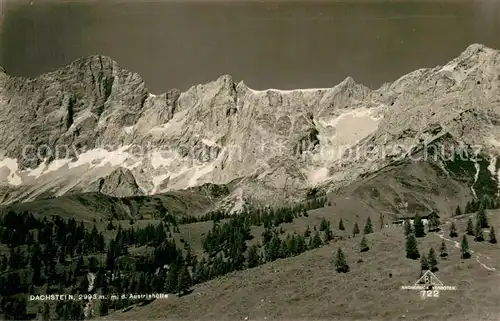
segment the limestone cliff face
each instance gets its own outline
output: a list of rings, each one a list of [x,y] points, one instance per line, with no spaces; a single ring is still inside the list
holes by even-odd
[[[133,175],[130,170],[122,168],[118,168],[109,175],[105,177],[97,179],[93,184],[90,184],[87,188],[86,186],[79,192],[98,192],[109,195],[117,197],[121,197],[136,196],[143,195],[143,192],[137,184]]]
[[[243,198],[286,200],[309,186],[318,185],[333,188],[346,184],[362,174],[379,169],[398,156],[399,151],[389,150],[385,157],[372,157],[377,150],[392,145],[419,146],[447,133],[469,144],[481,144],[495,155],[500,134],[498,125],[500,118],[500,52],[481,45],[471,45],[458,57],[443,67],[417,70],[377,90],[372,90],[356,83],[350,77],[332,88],[283,91],[273,89],[257,91],[224,75],[209,83],[195,86],[184,92],[173,89],[161,95],[149,94],[144,83],[137,74],[124,70],[108,57],[96,56],[80,59],[61,69],[32,79],[16,78],[0,72],[0,148],[4,153],[0,175],[0,183],[10,192],[2,197],[4,202],[34,199],[39,195],[60,195],[86,186],[93,189],[102,177],[107,182],[101,192],[125,196],[143,192],[149,194],[201,185],[205,183],[225,184],[238,180],[235,204]],[[354,157],[347,157],[354,147],[362,150]]]
[[[90,149],[103,143],[124,140],[120,132],[122,128],[136,123],[148,96],[143,82],[138,75],[119,68],[117,63],[106,57],[100,56],[94,56],[84,59],[80,59],[66,67],[33,79],[7,77],[0,80],[0,94],[2,106],[0,117],[0,126],[4,140],[2,148],[7,151],[7,155],[18,159],[21,169],[38,166],[45,157],[52,158],[56,156],[42,151],[37,157],[35,146],[47,145],[51,150],[55,150],[57,145],[77,146],[85,146]],[[22,148],[29,148],[26,155],[22,155]]]

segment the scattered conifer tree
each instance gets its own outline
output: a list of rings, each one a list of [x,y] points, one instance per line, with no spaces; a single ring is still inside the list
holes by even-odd
[[[420,261],[421,267],[421,269],[422,271],[429,270],[429,265],[427,257],[424,255],[423,254]]]
[[[466,234],[469,235],[474,236],[475,232],[474,234],[474,226],[471,218],[469,218],[466,229]]]
[[[491,226],[489,234],[489,242],[493,244],[496,244],[497,242],[494,228],[495,227]]]
[[[78,286],[80,293],[84,293],[88,292],[90,284],[89,283],[88,277],[85,275],[81,277],[80,276],[79,286]]]
[[[178,282],[179,274],[179,269],[177,264],[173,264],[169,269],[167,275],[164,286],[164,290],[168,293],[176,293],[177,291]]]
[[[414,218],[414,231],[415,237],[424,237],[425,235],[425,229],[423,221],[419,214],[416,214]]]
[[[108,301],[106,300],[101,300],[99,306],[99,315],[101,316],[105,316],[107,315],[109,310]]]
[[[483,207],[485,208],[483,209],[490,209],[494,208],[491,206],[493,205],[492,202],[493,200],[488,196],[490,195],[484,194],[481,200],[480,204],[480,208]]]
[[[466,235],[463,235],[462,241],[461,244],[461,258],[466,259],[470,258],[471,256],[469,250],[468,242],[467,239]]]
[[[342,217],[339,222],[339,229],[341,230],[345,230],[344,223],[343,225]]]
[[[324,231],[324,243],[326,244],[330,242],[333,238],[333,233],[330,227],[330,225],[329,223],[327,227]]]
[[[368,217],[367,220],[364,230],[364,235],[373,233],[373,228],[372,223],[370,217]]]
[[[448,256],[446,245],[444,240],[442,240],[440,250],[440,257],[442,257],[443,258]]]
[[[484,241],[484,237],[483,230],[481,227],[481,223],[477,220],[475,228],[474,241],[479,242],[480,242]]]
[[[329,223],[324,217],[321,222],[319,227],[319,231],[323,231],[327,229],[329,227]]]
[[[477,221],[478,221],[481,228],[489,228],[489,225],[486,212],[484,206],[481,204],[479,209],[477,213]]]
[[[353,230],[353,235],[354,237],[361,232],[360,231],[357,221],[354,225]]]
[[[429,227],[429,231],[439,231],[440,229],[439,227],[441,223],[439,217],[439,216],[434,210],[429,216],[429,223],[428,221]]]
[[[314,234],[314,235],[311,240],[311,245],[312,249],[318,248],[322,246],[323,244],[320,235],[318,231],[317,230]]]
[[[406,245],[406,257],[414,260],[419,258],[420,256],[418,249],[418,244],[415,235],[412,233],[407,236]]]
[[[457,205],[455,212],[455,216],[459,216],[463,214],[462,213],[461,209],[459,205]]]
[[[449,235],[452,238],[459,236],[458,235],[456,228],[455,222],[452,222],[451,225]]]
[[[334,259],[334,261],[335,267],[337,272],[342,273],[346,273],[349,271],[349,267],[346,260],[345,256],[341,248],[339,248]]]
[[[365,236],[366,235],[363,235],[360,245],[360,252],[365,252],[369,250],[369,248],[367,240]]]
[[[434,272],[438,270],[437,264],[438,264],[435,252],[433,248],[430,248],[428,255],[428,260],[429,266],[431,271]]]
[[[252,268],[257,266],[260,265],[260,257],[258,251],[257,245],[252,245],[249,249],[247,257],[247,264],[248,268]]]
[[[178,283],[177,287],[178,295],[182,295],[183,294],[188,290],[189,290],[192,284],[192,279],[189,271],[185,265],[181,268],[181,270],[178,277]]]

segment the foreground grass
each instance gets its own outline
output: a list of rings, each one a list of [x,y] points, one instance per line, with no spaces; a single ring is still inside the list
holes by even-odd
[[[221,278],[196,286],[192,294],[180,298],[172,296],[167,299],[159,299],[144,307],[136,307],[126,312],[116,312],[104,318],[108,320],[144,319],[201,320],[266,320],[320,319],[339,320],[468,320],[475,321],[500,320],[500,277],[497,271],[487,269],[476,260],[477,256],[464,260],[460,258],[460,249],[454,248],[451,242],[447,243],[449,258],[439,260],[439,270],[435,274],[446,285],[455,285],[458,291],[441,291],[439,298],[422,299],[418,291],[400,290],[400,286],[414,284],[420,276],[420,261],[405,259],[405,245],[403,231],[398,228],[387,228],[368,236],[370,251],[360,254],[358,248],[360,237],[339,241],[296,257],[280,260],[252,269],[233,273]],[[500,270],[499,259],[499,246],[486,243],[476,243],[470,237],[469,244],[471,249],[489,258],[484,262],[489,268]],[[337,274],[332,264],[333,251],[342,246],[352,271],[346,274]],[[418,241],[420,253],[427,253],[431,246],[438,252],[441,240],[435,232]],[[490,221],[500,231],[498,214],[492,213]],[[459,227],[460,237],[463,229],[460,222]]]

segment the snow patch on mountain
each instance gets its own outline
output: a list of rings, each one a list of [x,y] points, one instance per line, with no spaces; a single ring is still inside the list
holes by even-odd
[[[23,182],[21,178],[18,174],[18,164],[17,159],[16,159],[5,157],[0,162],[0,175],[2,181],[6,181],[9,183],[7,184],[15,185],[19,185]]]
[[[304,171],[307,176],[308,181],[312,186],[325,182],[329,177],[328,172],[328,168],[326,167],[319,167],[321,168],[309,169],[305,169]]]

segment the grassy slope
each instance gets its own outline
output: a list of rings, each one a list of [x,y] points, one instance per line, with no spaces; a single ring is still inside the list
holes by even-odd
[[[500,319],[500,277],[499,246],[486,243],[476,243],[469,237],[470,248],[477,252],[468,260],[460,259],[460,251],[447,241],[449,258],[445,260],[439,259],[439,271],[435,273],[445,285],[457,285],[458,291],[441,291],[439,298],[422,299],[417,291],[399,290],[400,286],[413,284],[419,277],[421,263],[405,258],[404,236],[401,228],[390,227],[368,236],[371,249],[365,253],[358,252],[359,236],[353,239],[346,239],[296,257],[277,261],[252,269],[235,273],[197,286],[192,294],[179,298],[173,296],[165,300],[157,300],[145,307],[137,307],[127,312],[115,312],[103,319],[109,320],[144,319],[200,320],[240,320],[247,317],[251,320],[304,319],[353,320],[359,319],[382,320],[469,320],[479,321]],[[332,264],[332,254],[340,245],[345,251],[351,271],[345,275],[336,273]],[[438,252],[441,240],[434,232],[419,240],[419,251],[425,254],[431,246]],[[490,222],[500,231],[500,213],[490,213]],[[457,223],[459,233],[465,230],[466,217]],[[489,272],[481,263],[497,270]],[[445,233],[448,226],[444,225]],[[360,258],[364,261],[357,263]]]
[[[2,210],[13,210],[17,212],[28,210],[40,215],[58,215],[65,218],[74,217],[77,221],[82,220],[90,225],[94,220],[98,221],[105,220],[111,217],[122,219],[138,218],[142,215],[144,219],[153,219],[158,213],[167,211],[174,215],[191,215],[196,216],[208,211],[213,203],[225,196],[224,192],[219,191],[212,187],[204,186],[186,190],[176,191],[150,196],[143,196],[120,198],[113,197],[97,193],[89,193],[74,195],[70,195],[54,198],[38,200],[26,203],[19,203],[10,205],[2,206]]]

